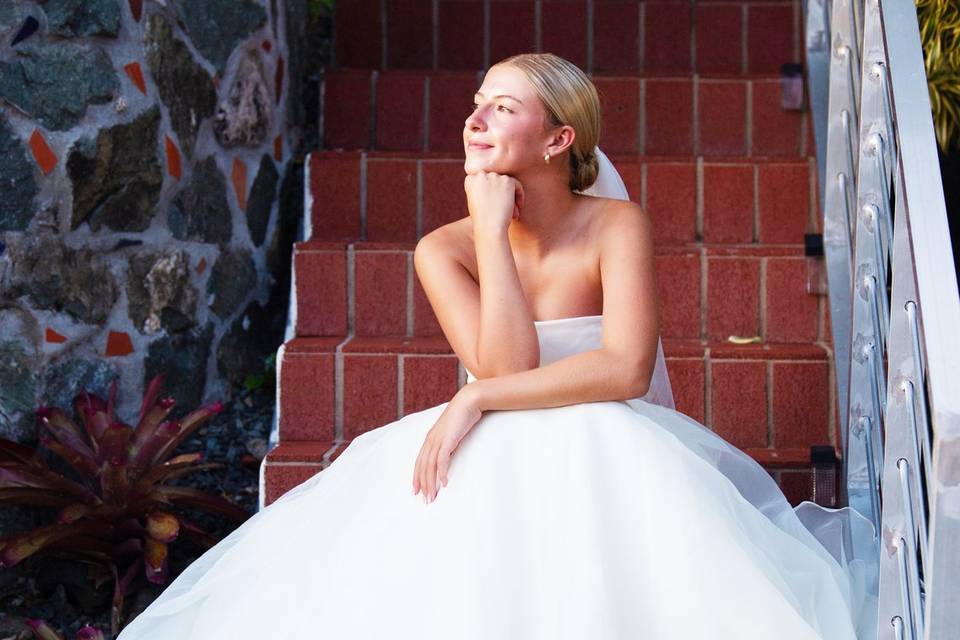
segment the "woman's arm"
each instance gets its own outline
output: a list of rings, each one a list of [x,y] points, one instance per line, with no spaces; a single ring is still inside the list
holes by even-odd
[[[602,341],[599,348],[571,355],[538,368],[471,382],[457,392],[426,436],[414,466],[413,493],[423,491],[426,501],[434,500],[440,483],[445,486],[452,454],[462,439],[479,422],[483,410],[541,408],[596,401],[627,399],[644,395],[649,387],[656,359],[659,327],[651,233],[649,219],[637,204],[623,202],[610,206],[604,217],[600,242],[602,287],[604,291]]]
[[[646,394],[656,360],[659,322],[650,220],[638,205],[625,202],[610,206],[600,234],[601,278],[604,293],[602,346],[598,349],[578,353],[534,369],[516,372],[470,383],[460,390],[481,410],[500,409],[542,408],[583,402],[634,398]]]
[[[509,240],[507,228],[481,228],[474,224],[474,243],[477,259],[480,296],[479,324],[476,345],[477,355],[484,379],[533,369],[538,366],[540,357],[537,332],[523,292]]]

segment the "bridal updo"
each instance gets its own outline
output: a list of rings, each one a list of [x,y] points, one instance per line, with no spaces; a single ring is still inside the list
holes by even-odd
[[[594,150],[599,141],[601,118],[601,108],[596,87],[580,68],[565,59],[550,53],[526,53],[512,56],[500,61],[498,65],[512,65],[522,70],[533,86],[546,109],[548,120],[544,127],[570,125],[576,132],[575,140],[569,149],[570,187],[572,191],[583,191],[595,183],[598,172],[598,161]]]

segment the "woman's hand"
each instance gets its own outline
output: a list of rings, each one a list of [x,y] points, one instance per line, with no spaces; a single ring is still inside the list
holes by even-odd
[[[481,418],[482,414],[469,392],[464,392],[465,387],[454,395],[426,437],[416,461],[413,477],[413,495],[422,492],[427,502],[432,502],[436,496],[441,482],[446,487],[451,456],[463,438]]]
[[[518,219],[524,203],[523,187],[517,179],[509,175],[483,171],[465,175],[464,188],[467,196],[468,210],[475,228],[499,231],[506,229],[513,219]]]

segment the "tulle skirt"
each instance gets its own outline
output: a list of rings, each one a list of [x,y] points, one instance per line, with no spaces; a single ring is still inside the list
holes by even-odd
[[[357,437],[332,464],[256,514],[190,565],[119,635],[120,640],[276,638],[518,640],[578,639],[713,640],[863,640],[875,636],[877,561],[849,556],[851,536],[873,540],[872,524],[851,509],[829,510],[808,502],[794,510],[769,474],[751,458],[684,414],[639,400],[591,402],[549,408],[486,412],[454,452],[446,485],[430,505],[411,493],[414,463],[426,435],[447,403],[405,416]]]

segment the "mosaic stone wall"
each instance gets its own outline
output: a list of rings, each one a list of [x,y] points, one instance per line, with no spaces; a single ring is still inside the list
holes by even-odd
[[[286,118],[286,49],[284,0],[1,0],[0,5],[0,436],[25,441],[35,436],[33,412],[40,403],[65,407],[83,387],[104,394],[114,379],[119,379],[119,416],[135,424],[145,382],[157,372],[168,373],[166,390],[184,410],[214,399],[225,399],[246,374],[261,372],[264,349],[255,348],[266,333],[282,331],[284,317],[268,309],[274,275],[288,269],[289,235],[278,221],[280,198],[290,157]]]

